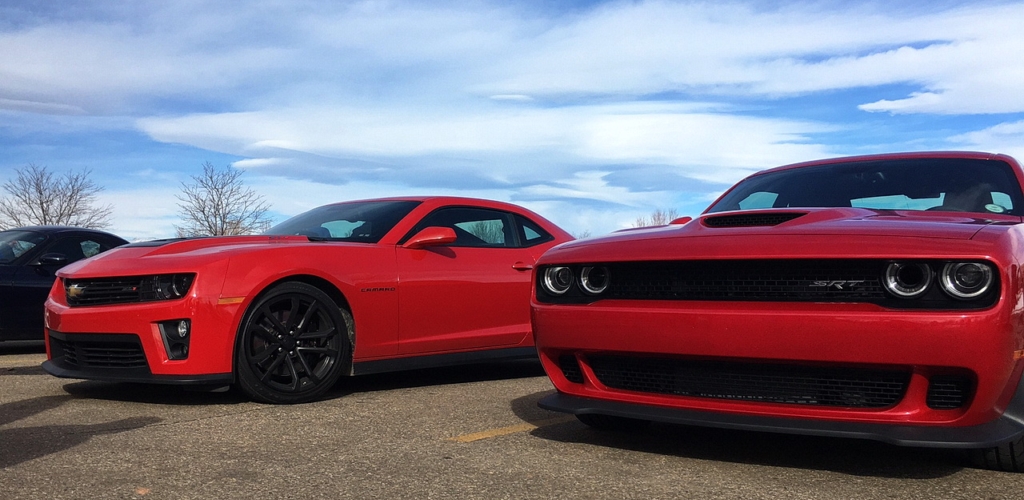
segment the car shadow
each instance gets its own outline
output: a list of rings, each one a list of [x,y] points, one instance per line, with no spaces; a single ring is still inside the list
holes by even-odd
[[[965,458],[957,451],[901,447],[875,441],[734,430],[656,423],[642,430],[627,432],[600,431],[573,419],[559,423],[554,417],[564,414],[542,410],[547,413],[547,419],[557,423],[538,427],[530,435],[547,440],[620,449],[693,459],[834,472],[854,476],[905,479],[934,479],[951,475],[965,468]],[[538,422],[536,402],[554,391],[544,391],[512,400],[511,410],[527,422]]]
[[[76,397],[102,400],[179,406],[228,405],[245,403],[249,400],[242,394],[234,389],[213,391],[201,388],[191,388],[173,385],[129,383],[97,381],[80,381],[63,385],[63,390]]]
[[[41,340],[36,341],[0,341],[0,356],[7,355],[44,353],[46,352],[45,343]]]
[[[492,363],[466,365],[344,377],[318,401],[337,399],[353,394],[429,386],[545,376],[538,360],[522,360]],[[202,388],[190,388],[172,385],[90,381],[79,381],[63,385],[65,391],[76,397],[115,401],[187,406],[220,404],[228,405],[251,402],[242,392],[233,387],[228,391],[211,392]]]
[[[330,399],[344,397],[351,394],[430,386],[457,384],[509,379],[540,377],[545,375],[538,360],[524,360],[484,363],[364,375],[342,378],[323,399]]]
[[[51,425],[45,426],[0,428],[0,469],[8,468],[18,464],[74,448],[96,436],[119,433],[144,427],[161,422],[162,419],[155,417],[135,417],[97,424],[81,425]],[[0,404],[0,427],[32,416],[58,408],[74,397],[70,396],[46,396],[8,403]]]

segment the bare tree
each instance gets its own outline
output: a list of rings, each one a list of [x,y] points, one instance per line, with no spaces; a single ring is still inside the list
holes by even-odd
[[[182,183],[182,193],[178,195],[180,214],[183,224],[175,227],[179,237],[237,235],[261,233],[269,228],[271,221],[266,215],[269,208],[263,197],[251,189],[244,187],[240,178],[243,172],[229,167],[219,170],[207,161],[203,166],[203,175],[192,176],[194,183],[190,184]]]
[[[638,217],[632,226],[633,228],[666,225],[678,217],[678,212],[674,209],[669,209],[668,211],[664,211],[661,209],[657,209],[648,217]]]
[[[1,185],[8,195],[0,199],[0,228],[6,228],[35,225],[62,225],[92,228],[104,228],[110,225],[109,219],[113,207],[109,205],[96,205],[96,194],[103,190],[88,179],[90,171],[86,170],[78,173],[68,172],[61,176],[57,176],[45,167],[30,164],[15,171],[15,177]]]

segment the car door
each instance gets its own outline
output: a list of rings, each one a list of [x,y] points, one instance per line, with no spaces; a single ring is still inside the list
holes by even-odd
[[[516,215],[504,211],[472,207],[446,207],[430,213],[408,234],[407,238],[426,228],[451,228],[458,237],[454,243],[417,249],[397,248],[399,279],[399,350],[401,354],[422,354],[517,345],[530,333],[529,302],[532,266],[538,256],[538,251],[523,247]]]
[[[61,234],[37,248],[31,259],[16,268],[9,286],[9,306],[4,308],[9,312],[6,323],[10,329],[5,335],[9,339],[43,339],[43,305],[54,282],[56,271],[66,265],[109,249],[116,245],[93,235],[83,234]],[[56,256],[61,256],[64,260],[58,260]]]

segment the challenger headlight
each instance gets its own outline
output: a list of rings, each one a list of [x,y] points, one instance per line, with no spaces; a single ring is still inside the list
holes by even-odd
[[[601,266],[596,266],[592,267],[584,267],[581,272],[580,277],[580,287],[586,293],[592,295],[597,295],[602,293],[608,288],[610,281],[610,275],[607,267]]]
[[[886,268],[883,281],[885,289],[892,294],[901,298],[914,298],[922,295],[927,291],[932,281],[932,271],[929,265],[924,263],[892,262]]]
[[[570,289],[574,280],[574,274],[570,268],[562,266],[556,266],[545,269],[542,281],[544,290],[554,295],[563,295]]]
[[[942,289],[951,296],[958,299],[972,299],[980,296],[987,292],[994,281],[992,268],[988,264],[973,262],[952,262],[946,264],[943,269],[940,278]]]

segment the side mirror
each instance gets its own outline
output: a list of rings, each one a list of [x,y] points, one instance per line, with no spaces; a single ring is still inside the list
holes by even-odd
[[[670,225],[682,225],[687,223],[691,221],[692,217],[687,216],[683,216],[675,219],[670,222]]]
[[[452,228],[444,227],[428,227],[415,234],[401,247],[409,249],[420,249],[433,246],[447,245],[453,243],[457,240],[457,236],[455,232]]]
[[[37,260],[36,264],[44,266],[63,266],[69,263],[68,259],[64,254],[58,253],[48,253],[43,255]]]

